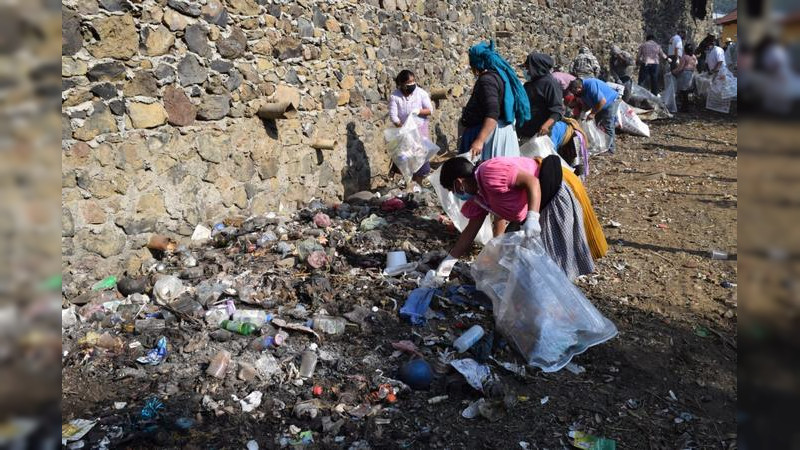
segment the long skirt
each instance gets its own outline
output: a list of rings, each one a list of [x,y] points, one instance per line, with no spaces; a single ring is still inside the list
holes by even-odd
[[[550,257],[562,268],[569,279],[573,280],[579,276],[594,272],[594,264],[586,237],[581,206],[566,183],[562,183],[561,188],[545,208],[541,211],[540,220],[544,245]]]
[[[487,160],[498,156],[511,157],[520,157],[519,144],[515,128],[513,123],[508,123],[498,122],[497,126],[487,139],[484,144],[481,156],[481,160]],[[473,142],[480,132],[481,126],[477,126],[466,129],[462,135],[461,144],[459,148],[459,155],[468,152]]]

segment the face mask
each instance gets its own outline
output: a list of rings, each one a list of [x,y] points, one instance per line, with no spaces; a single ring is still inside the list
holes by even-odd
[[[411,85],[406,85],[402,86],[401,90],[405,95],[409,95],[414,92],[415,88],[416,88],[416,84],[409,84]]]
[[[454,193],[456,197],[463,201],[467,201],[474,197],[474,196],[475,195],[464,192],[465,193]]]
[[[529,72],[527,71],[526,70],[524,76],[526,81],[531,81],[532,78]]]

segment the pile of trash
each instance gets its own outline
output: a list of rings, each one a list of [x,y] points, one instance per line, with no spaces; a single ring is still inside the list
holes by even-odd
[[[248,218],[232,217],[212,226],[198,225],[190,241],[184,246],[164,235],[152,235],[147,245],[153,257],[142,264],[141,274],[121,274],[83,284],[65,275],[62,291],[62,372],[64,392],[62,443],[72,448],[146,444],[163,445],[213,444],[201,430],[238,426],[249,418],[271,424],[258,435],[241,437],[247,448],[315,445],[357,448],[364,442],[409,445],[431,437],[403,417],[411,405],[467,402],[461,417],[495,421],[512,411],[520,396],[511,392],[503,378],[529,376],[534,370],[503,336],[495,333],[491,299],[476,290],[471,273],[459,264],[446,284],[427,275],[439,264],[456,235],[456,226],[443,214],[434,191],[424,190],[418,193],[378,195],[364,191],[335,206],[315,201],[289,218],[272,214]],[[102,393],[82,400],[68,393],[100,385]],[[407,431],[403,439],[380,430],[394,421]],[[219,443],[231,444],[237,437],[219,435]]]

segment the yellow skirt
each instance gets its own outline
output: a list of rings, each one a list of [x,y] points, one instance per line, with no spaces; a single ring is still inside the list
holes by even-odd
[[[590,200],[582,182],[578,176],[571,170],[562,166],[562,175],[563,181],[569,185],[578,201],[581,205],[583,211],[584,225],[587,240],[593,259],[599,259],[606,255],[608,249],[608,245],[600,224],[592,207]]]

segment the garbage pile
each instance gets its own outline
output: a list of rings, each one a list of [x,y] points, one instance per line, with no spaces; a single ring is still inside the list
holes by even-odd
[[[355,194],[346,203],[326,205],[316,200],[290,218],[272,214],[248,218],[232,217],[212,226],[199,225],[186,245],[156,234],[147,243],[153,257],[142,264],[141,274],[118,274],[83,286],[64,274],[62,326],[63,347],[62,373],[65,398],[62,443],[71,448],[135,445],[242,444],[248,448],[316,445],[364,449],[363,445],[418,446],[438,438],[405,417],[420,405],[455,404],[463,418],[495,421],[511,412],[521,397],[509,388],[508,379],[528,376],[524,360],[494,328],[491,300],[476,290],[468,269],[459,265],[445,286],[431,285],[424,275],[439,264],[456,233],[454,225],[442,214],[434,192],[426,189],[419,193]],[[252,429],[242,424],[252,419],[262,424],[252,436],[206,434],[207,430]],[[413,293],[425,290],[414,316]],[[94,393],[86,399],[70,397],[77,390]]]

